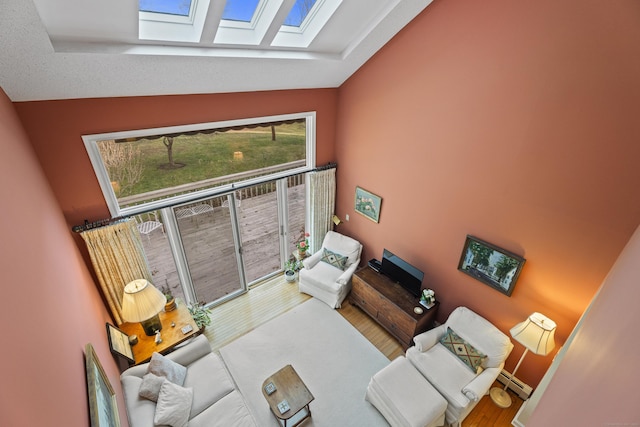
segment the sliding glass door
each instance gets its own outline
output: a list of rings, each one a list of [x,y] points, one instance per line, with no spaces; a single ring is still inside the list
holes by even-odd
[[[160,232],[144,240],[145,252],[153,271],[155,281],[169,285],[176,296],[184,296],[187,301],[195,301],[209,304],[222,302],[244,292],[251,286],[282,272],[283,264],[292,254],[296,240],[305,229],[305,175],[297,175],[276,181],[256,185],[222,195],[175,206],[162,210],[162,220],[167,227],[166,236]]]
[[[173,212],[177,223],[184,259],[190,280],[190,288],[187,292],[193,294],[197,302],[209,303],[226,299],[236,294],[243,292],[246,288],[241,277],[242,268],[237,241],[237,228],[233,213],[228,207],[228,196],[222,196],[199,201],[195,203],[174,207]]]

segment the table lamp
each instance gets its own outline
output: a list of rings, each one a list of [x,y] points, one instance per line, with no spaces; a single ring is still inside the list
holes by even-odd
[[[525,350],[508,380],[503,389],[496,387],[491,388],[490,393],[491,398],[496,405],[502,408],[506,408],[510,406],[512,402],[510,397],[506,390],[511,382],[528,351],[532,352],[539,355],[548,355],[555,346],[554,336],[557,324],[540,313],[534,312],[524,321],[514,326],[510,331],[511,336],[525,347]]]
[[[163,308],[166,302],[166,297],[155,287],[148,281],[144,279],[137,279],[127,284],[124,289],[122,308],[122,317],[129,322],[140,322],[146,335],[152,336],[163,328],[158,315]]]

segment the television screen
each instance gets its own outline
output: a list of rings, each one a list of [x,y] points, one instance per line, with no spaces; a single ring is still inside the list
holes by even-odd
[[[424,273],[410,264],[403,260],[386,249],[383,252],[381,272],[380,272],[399,284],[413,295],[419,297],[420,295]]]

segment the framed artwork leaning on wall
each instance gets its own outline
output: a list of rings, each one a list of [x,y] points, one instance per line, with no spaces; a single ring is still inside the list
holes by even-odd
[[[507,251],[473,236],[467,235],[457,270],[459,270],[505,294],[505,295],[510,296],[525,262],[524,258],[511,252]]]
[[[91,343],[85,345],[85,359],[89,407],[90,411],[91,427],[120,427],[120,422],[115,393],[106,375]]]
[[[382,198],[357,186],[355,193],[355,211],[369,219],[377,223],[379,222],[381,204]]]

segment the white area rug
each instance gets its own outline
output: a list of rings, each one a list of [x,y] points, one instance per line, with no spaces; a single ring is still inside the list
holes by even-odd
[[[367,385],[374,374],[391,362],[339,314],[317,299],[311,299],[249,333],[219,350],[259,426],[279,426],[261,391],[262,381],[289,363],[293,366],[315,398],[310,405],[312,416],[302,426],[335,427],[389,426],[385,420],[373,406],[364,400]]]

